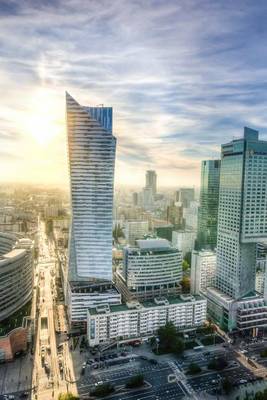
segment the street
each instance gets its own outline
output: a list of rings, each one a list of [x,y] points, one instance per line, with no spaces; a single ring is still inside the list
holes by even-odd
[[[49,242],[45,230],[45,223],[39,222],[39,261],[36,273],[39,292],[36,299],[36,311],[37,329],[35,343],[36,343],[34,357],[33,382],[35,389],[32,394],[33,399],[44,400],[50,398],[57,398],[58,393],[70,391],[76,393],[76,385],[72,383],[74,376],[71,356],[69,353],[69,345],[66,339],[67,325],[64,308],[62,305],[58,307],[55,302],[56,289],[55,284],[55,274],[56,262],[53,244]],[[60,331],[55,326],[55,322],[59,320]],[[62,325],[64,330],[61,336]],[[58,332],[58,337],[56,337],[56,329]],[[61,339],[64,340],[61,347]],[[62,351],[57,351],[59,347]]]

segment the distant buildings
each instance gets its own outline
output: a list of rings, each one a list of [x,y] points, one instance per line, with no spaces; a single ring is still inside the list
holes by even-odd
[[[127,221],[125,225],[125,236],[126,240],[129,245],[134,246],[137,239],[143,239],[145,235],[147,235],[149,231],[149,222],[147,221]]]
[[[191,253],[194,248],[196,236],[196,231],[189,229],[184,229],[182,230],[173,231],[172,234],[172,244],[175,248],[179,249],[182,253],[183,258],[188,254],[186,253]]]
[[[161,326],[164,326],[167,322],[171,322],[180,330],[191,330],[202,326],[206,319],[206,300],[199,296],[194,297],[190,295],[180,295],[180,297],[162,298],[156,298],[152,301],[140,303],[138,302],[129,302],[124,305],[114,306],[103,305],[88,309],[88,328],[87,335],[89,346],[93,346],[123,340],[153,336]]]
[[[167,208],[167,222],[175,226],[176,229],[180,229],[184,227],[183,210],[181,203],[176,203],[172,202]]]
[[[197,244],[197,249],[209,249],[213,250],[216,246],[217,242],[217,231],[218,217],[219,197],[220,169],[221,161],[219,160],[207,160],[203,161],[202,160],[201,171],[200,204],[199,203],[198,221]]]
[[[147,170],[146,173],[146,184],[145,188],[147,189],[151,189],[151,191],[154,198],[157,192],[157,176],[156,171],[152,170]]]
[[[208,287],[215,285],[216,263],[216,253],[211,251],[205,250],[198,251],[193,251],[191,261],[191,278],[190,282],[191,288],[191,293],[196,294],[205,293]]]
[[[96,305],[98,296],[102,297],[106,287],[111,284],[112,276],[112,225],[113,191],[116,140],[112,133],[112,108],[104,107],[85,107],[78,104],[70,95],[66,93],[68,143],[72,217],[69,248],[69,291],[68,295],[70,307],[70,318],[74,317],[73,308],[82,294],[84,301],[79,303],[85,307],[90,303]],[[120,296],[115,289],[112,297],[109,289],[106,296],[107,302],[111,296],[113,300],[117,295],[117,302],[120,303]],[[72,319],[72,323],[86,321],[86,311],[85,316],[76,321]],[[79,289],[79,282],[82,287]]]
[[[175,200],[176,202],[180,202],[183,208],[189,208],[191,200],[192,201],[194,201],[195,194],[194,192],[194,188],[182,188],[177,191],[176,190]]]
[[[133,299],[146,300],[165,295],[176,295],[181,292],[180,282],[182,278],[182,256],[180,251],[170,245],[168,241],[164,239],[148,239],[146,240],[137,240],[136,247],[126,247],[124,250],[123,270],[117,272],[116,283],[126,302]]]
[[[208,288],[207,292],[210,315],[225,329],[230,330],[237,329],[241,330],[264,326],[267,324],[267,306],[266,301],[255,293],[256,244],[266,238],[267,232],[267,142],[258,140],[258,132],[248,128],[244,128],[244,137],[233,141],[222,146],[218,222],[216,283],[214,288]]]

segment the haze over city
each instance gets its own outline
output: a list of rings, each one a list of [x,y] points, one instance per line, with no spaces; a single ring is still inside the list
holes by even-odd
[[[1,47],[0,85],[2,96],[0,108],[0,168],[6,172],[1,177],[1,181],[45,183],[68,185],[65,121],[65,89],[83,104],[112,106],[114,111],[114,132],[118,140],[115,183],[143,186],[145,169],[156,169],[160,186],[199,185],[200,160],[207,158],[217,158],[220,153],[220,144],[242,135],[242,128],[246,125],[260,130],[262,139],[267,139],[266,56],[266,3],[246,1],[160,1],[94,1],[86,2],[81,0],[55,1],[0,1],[0,25]]]

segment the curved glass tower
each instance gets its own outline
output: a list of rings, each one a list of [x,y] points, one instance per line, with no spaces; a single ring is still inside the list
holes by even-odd
[[[66,92],[67,127],[71,199],[72,218],[69,249],[69,281],[89,281],[93,282],[104,281],[111,281],[112,277],[112,219],[113,197],[114,165],[115,161],[116,139],[112,133],[112,108],[102,107],[84,107],[79,104]]]

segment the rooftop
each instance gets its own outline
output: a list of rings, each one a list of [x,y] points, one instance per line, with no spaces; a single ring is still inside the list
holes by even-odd
[[[177,297],[166,297],[156,298],[153,300],[147,301],[140,303],[137,301],[129,302],[125,304],[115,305],[103,305],[87,309],[91,315],[103,314],[119,312],[133,310],[137,310],[150,308],[154,308],[176,304],[189,303],[194,303],[192,302],[203,300],[203,297],[196,295],[195,296],[189,295],[181,295]]]

